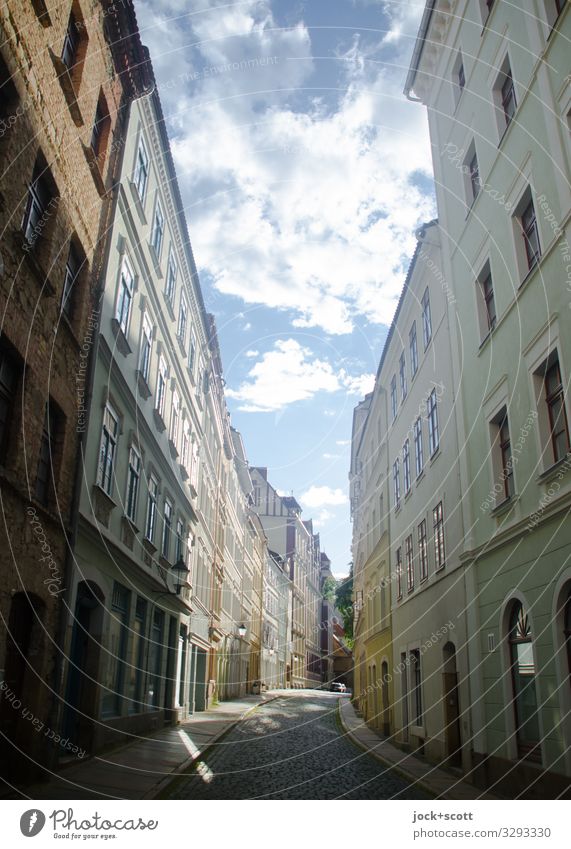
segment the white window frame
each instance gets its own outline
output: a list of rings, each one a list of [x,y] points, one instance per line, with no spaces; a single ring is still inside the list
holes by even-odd
[[[157,374],[157,383],[155,401],[155,408],[160,415],[164,416],[165,402],[167,390],[168,374],[168,365],[164,357],[160,355]]]
[[[157,197],[154,210],[151,231],[150,242],[158,261],[160,261],[164,244],[165,232],[165,218],[159,197]]]
[[[429,453],[431,458],[435,455],[439,448],[440,442],[438,418],[438,407],[436,389],[433,389],[427,400],[427,417],[429,436]]]
[[[145,202],[149,179],[149,166],[150,162],[146,146],[141,134],[139,140],[135,157],[135,164],[133,174],[133,183],[136,189],[142,204]],[[140,154],[142,152],[144,161],[142,164]]]
[[[127,256],[123,256],[119,273],[115,312],[115,318],[124,336],[127,337],[129,330],[129,325],[131,317],[135,287],[135,275],[131,264]],[[125,299],[128,298],[127,309],[125,315]]]
[[[424,350],[426,350],[432,338],[432,323],[429,288],[426,287],[421,301]]]
[[[149,381],[152,355],[153,335],[153,325],[147,312],[143,314],[141,335],[141,339],[139,359],[139,370],[141,375],[148,385]]]
[[[98,456],[98,462],[97,483],[105,493],[111,497],[113,492],[113,483],[115,475],[115,468],[120,430],[120,421],[119,416],[113,407],[110,403],[106,403],[103,412],[99,455]],[[108,425],[107,418],[111,419],[114,423],[115,427],[111,431]],[[104,466],[102,469],[101,462],[103,455],[105,456]]]

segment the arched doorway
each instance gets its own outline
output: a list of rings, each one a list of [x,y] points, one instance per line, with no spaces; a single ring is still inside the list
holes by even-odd
[[[97,585],[90,581],[82,581],[78,586],[76,600],[68,673],[65,724],[65,735],[87,753],[93,746],[94,724],[99,712],[99,666],[104,614],[104,595]]]
[[[45,603],[36,595],[18,591],[12,599],[9,612],[4,667],[4,681],[5,685],[0,702],[0,773],[10,780],[18,782],[39,777],[42,769],[34,764],[35,759],[42,762],[44,753],[40,752],[38,746],[39,735],[30,733],[31,724],[25,717],[30,714],[46,722],[50,695],[44,685],[45,679],[44,661],[45,651],[44,619],[45,615]]]
[[[443,693],[446,757],[448,765],[461,767],[462,759],[462,750],[458,680],[455,646],[449,641],[443,648]]]
[[[509,621],[509,648],[514,714],[518,752],[520,757],[526,757],[537,762],[541,762],[540,736],[536,682],[535,663],[533,649],[533,638],[530,619],[522,603],[518,601],[512,605]]]

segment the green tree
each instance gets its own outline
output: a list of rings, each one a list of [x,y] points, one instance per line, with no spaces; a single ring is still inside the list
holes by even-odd
[[[343,619],[343,625],[345,632],[345,641],[351,648],[353,644],[353,582],[352,563],[351,566],[350,576],[337,582],[335,603],[337,608],[342,615]]]
[[[337,584],[336,580],[332,577],[327,577],[324,582],[322,592],[323,598],[331,604],[335,604]]]

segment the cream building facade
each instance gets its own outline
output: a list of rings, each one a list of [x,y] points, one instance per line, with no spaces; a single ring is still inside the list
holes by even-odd
[[[569,384],[571,361],[569,326],[571,252],[569,242],[569,219],[571,208],[571,82],[568,59],[571,22],[569,3],[531,0],[525,11],[509,3],[429,2],[426,6],[405,92],[427,105],[443,244],[443,268],[454,294],[456,321],[451,323],[454,359],[463,364],[456,410],[462,434],[460,467],[466,517],[463,562],[470,577],[468,604],[473,733],[471,739],[476,781],[510,795],[552,797],[567,789],[571,772],[571,677],[571,590],[570,553],[571,465],[569,451]]]

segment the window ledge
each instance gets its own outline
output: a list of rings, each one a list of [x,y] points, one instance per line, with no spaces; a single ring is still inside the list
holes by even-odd
[[[143,199],[141,198],[135,183],[133,181],[129,181],[129,185],[133,200],[135,206],[142,224],[147,225],[148,223],[144,212]]]
[[[187,365],[187,370],[191,384],[194,388],[196,385],[196,379],[193,370],[188,366]]]
[[[405,502],[408,501],[412,494],[412,486],[405,494],[404,496],[404,500]]]
[[[52,25],[51,19],[44,0],[31,0],[31,4],[41,25],[46,28]]]
[[[511,510],[519,498],[516,494],[514,494],[503,499],[494,509],[490,511],[490,516],[494,518],[498,518],[502,516]]]
[[[139,369],[136,372],[137,378],[137,382],[140,395],[146,400],[150,397],[152,393],[147,381]]]
[[[154,544],[148,537],[144,537],[143,542],[143,546],[149,555],[153,556],[158,550]]]
[[[569,452],[558,461],[554,463],[536,478],[536,483],[543,484],[551,483],[555,478],[560,479],[571,469],[571,452]]]
[[[528,269],[520,283],[518,289],[520,292],[528,282],[539,267],[540,266],[543,254],[540,253],[539,257],[535,263],[532,267]]]
[[[129,527],[135,535],[139,534],[140,530],[133,520],[125,513],[122,517],[123,523]]]
[[[400,502],[399,503],[395,508],[394,512],[395,516],[399,514],[401,512],[402,506]]]
[[[163,276],[160,263],[160,258],[157,253],[156,250],[151,242],[149,242],[148,245],[157,277],[161,280]]]
[[[439,457],[441,453],[440,447],[440,443],[439,446],[438,446],[430,457],[430,464],[432,465]]]
[[[84,126],[84,122],[79,105],[77,101],[77,97],[72,78],[67,67],[61,59],[53,52],[51,48],[48,48],[49,54],[69,109],[74,124],[78,127]]]
[[[171,456],[176,460],[178,458],[179,454],[179,453],[176,446],[174,442],[171,438],[169,438],[168,443]]]
[[[93,180],[100,197],[105,197],[106,191],[97,155],[94,151],[92,147],[81,142],[85,158],[92,175]]]
[[[180,350],[185,360],[186,360],[187,356],[187,352],[185,346],[184,341],[181,336],[177,333],[177,339]]]
[[[32,244],[27,241],[23,231],[18,231],[16,235],[16,241],[18,241],[17,237],[21,237],[23,241],[19,244],[24,254],[28,265],[42,288],[42,293],[50,297],[55,297],[55,289],[51,283],[48,276],[44,270],[37,256],[35,245],[39,245],[37,241]]]
[[[424,479],[425,475],[425,473],[424,466],[420,473],[416,476],[416,482],[417,484]]]
[[[98,523],[108,527],[111,513],[117,505],[111,496],[97,483],[93,487],[92,493],[93,497],[94,516]]]
[[[154,420],[157,428],[160,432],[164,432],[166,429],[166,425],[162,416],[160,412],[154,407],[153,414]]]
[[[440,566],[435,568],[435,574],[437,574],[444,571],[446,566],[446,563],[444,563],[444,564]]]
[[[164,293],[164,300],[167,307],[167,310],[170,317],[172,321],[175,321],[175,316],[173,303],[166,293]]]
[[[125,356],[127,356],[133,352],[128,342],[128,340],[116,318],[112,318],[111,323],[112,331],[115,338],[118,350]]]
[[[189,476],[188,472],[184,465],[183,464],[179,464],[179,468],[181,476],[183,480],[187,480]]]

